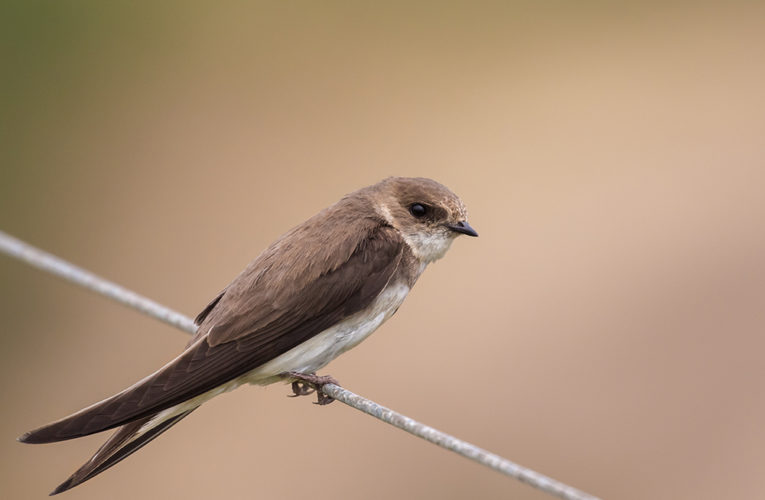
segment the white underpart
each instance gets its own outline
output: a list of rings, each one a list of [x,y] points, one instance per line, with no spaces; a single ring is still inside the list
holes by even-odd
[[[282,380],[280,373],[292,371],[307,373],[315,372],[344,352],[356,346],[373,332],[384,322],[394,314],[407,295],[410,289],[405,283],[395,283],[387,286],[367,309],[361,311],[309,339],[283,354],[239,377],[200,395],[161,412],[144,425],[135,436],[139,436],[165,420],[195,408],[205,402],[220,394],[230,391],[245,383],[265,385]]]
[[[395,283],[386,287],[368,308],[359,312],[322,332],[285,353],[257,368],[242,377],[242,382],[262,385],[275,382],[280,374],[287,371],[295,371],[303,373],[315,372],[344,352],[356,346],[373,332],[385,321],[393,315],[408,294],[410,289],[405,283]]]

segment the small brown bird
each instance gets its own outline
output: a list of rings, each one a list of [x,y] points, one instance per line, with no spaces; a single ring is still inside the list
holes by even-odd
[[[133,453],[213,397],[246,383],[264,385],[284,380],[291,381],[294,395],[305,395],[334,379],[316,376],[315,372],[344,352],[357,345],[394,314],[426,266],[444,255],[457,235],[478,236],[467,220],[467,212],[461,200],[444,186],[430,179],[393,177],[352,193],[283,235],[246,267],[195,319],[198,329],[184,351],[162,368],[119,393],[63,419],[24,434],[18,440],[25,443],[46,443],[71,439],[119,427],[90,460],[50,494],[58,494],[92,478]],[[332,401],[317,390],[320,405]]]

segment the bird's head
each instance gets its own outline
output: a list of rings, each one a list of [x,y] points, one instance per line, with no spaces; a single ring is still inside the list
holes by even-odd
[[[445,254],[455,237],[461,235],[478,236],[477,232],[467,223],[467,211],[461,199],[446,187],[435,181],[425,178],[391,177],[374,186],[375,190],[374,198],[377,212],[393,227],[398,230],[417,258],[426,263],[437,260]]]

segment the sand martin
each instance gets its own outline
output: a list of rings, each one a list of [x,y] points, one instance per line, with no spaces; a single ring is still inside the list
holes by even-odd
[[[467,212],[460,198],[442,185],[430,179],[392,177],[349,194],[280,237],[244,269],[196,318],[197,332],[182,353],[155,372],[121,392],[65,418],[22,435],[19,440],[26,443],[46,443],[71,439],[119,427],[87,463],[51,493],[61,493],[91,478],[119,462],[180,421],[209,399],[245,384],[267,385],[278,381],[292,382],[295,395],[303,395],[333,379],[314,374],[336,357],[360,343],[395,313],[426,266],[444,255],[457,235],[478,236],[467,220]],[[320,404],[331,400],[318,391]]]

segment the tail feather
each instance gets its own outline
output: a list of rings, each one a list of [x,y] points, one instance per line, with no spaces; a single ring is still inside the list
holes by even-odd
[[[170,417],[140,434],[141,428],[152,419],[154,415],[142,418],[122,426],[100,447],[93,457],[50,493],[51,496],[64,492],[92,478],[116,464],[141,448],[195,410],[198,406],[177,415]]]

